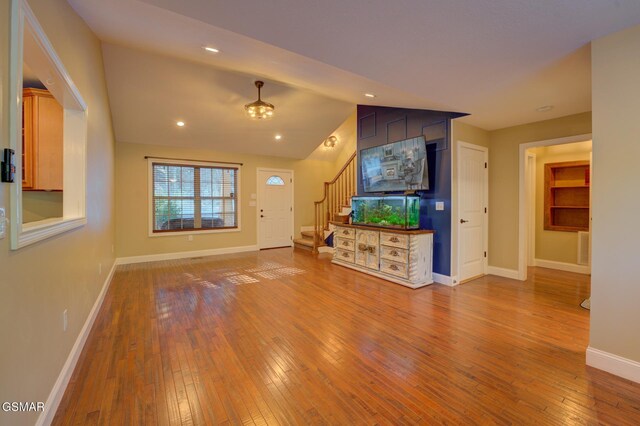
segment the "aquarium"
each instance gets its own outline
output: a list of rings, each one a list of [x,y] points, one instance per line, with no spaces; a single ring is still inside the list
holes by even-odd
[[[376,226],[397,229],[418,229],[420,217],[420,197],[416,195],[403,195],[401,196],[360,196],[352,197],[352,211],[353,209],[352,223],[358,225]]]

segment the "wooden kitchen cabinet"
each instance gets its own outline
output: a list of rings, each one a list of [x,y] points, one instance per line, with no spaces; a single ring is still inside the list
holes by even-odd
[[[22,173],[22,189],[26,191],[33,190],[59,191],[63,190],[63,108],[47,90],[27,88],[23,90],[23,98]]]

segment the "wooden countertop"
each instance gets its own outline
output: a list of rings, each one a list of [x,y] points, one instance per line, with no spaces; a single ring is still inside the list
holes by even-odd
[[[413,235],[422,234],[432,234],[436,232],[433,230],[426,230],[420,229],[414,230],[404,230],[391,228],[372,226],[356,225],[334,221],[331,221],[328,223],[338,226],[356,229],[370,230],[374,230],[388,232],[403,234]]]

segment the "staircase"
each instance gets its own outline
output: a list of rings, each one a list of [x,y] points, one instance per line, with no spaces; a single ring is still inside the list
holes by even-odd
[[[356,193],[356,153],[354,152],[334,178],[328,182],[324,182],[324,194],[322,200],[314,202],[314,223],[312,231],[302,231],[302,238],[294,239],[295,247],[311,250],[312,252],[317,253],[319,247],[324,246],[325,234],[328,234],[330,221],[348,221],[348,212],[351,206],[351,197]]]

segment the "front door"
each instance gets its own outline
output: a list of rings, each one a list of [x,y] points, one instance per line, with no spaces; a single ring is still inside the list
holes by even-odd
[[[486,274],[486,263],[487,189],[488,174],[487,169],[487,148],[460,143],[458,155],[459,223],[458,227],[459,239],[459,282]]]
[[[292,245],[293,203],[293,188],[292,171],[286,170],[280,170],[258,169],[257,175],[258,201],[258,245],[260,249],[290,246]]]

